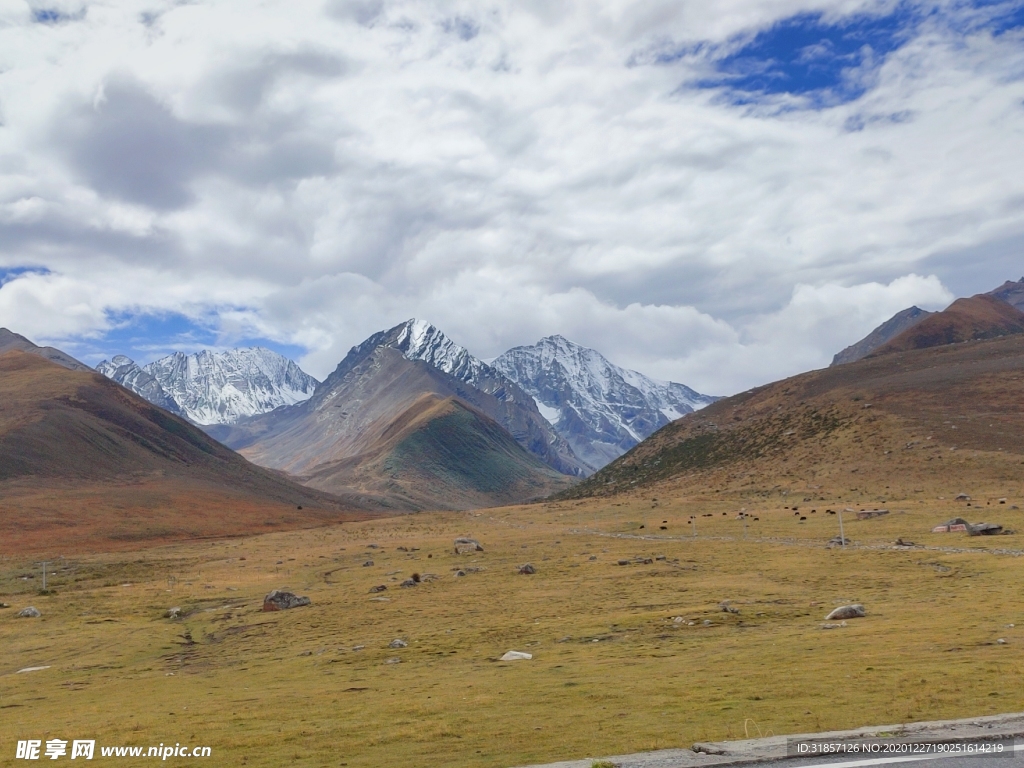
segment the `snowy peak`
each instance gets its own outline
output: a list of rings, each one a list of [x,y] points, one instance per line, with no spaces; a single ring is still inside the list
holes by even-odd
[[[542,413],[568,441],[577,455],[592,465],[602,466],[621,455],[665,424],[713,402],[716,398],[703,395],[681,384],[656,380],[634,371],[616,366],[595,350],[574,343],[559,335],[542,338],[536,345],[513,348],[493,361],[493,366],[515,382],[534,397]]]
[[[179,416],[185,417],[185,413],[154,377],[140,367],[131,359],[123,355],[116,355],[109,361],[105,360],[95,367],[98,372],[113,380],[142,397],[153,404]]]
[[[205,350],[189,355],[178,352],[141,367],[122,354],[100,364],[96,369],[152,402],[185,417],[199,425],[232,424],[245,417],[266,413],[283,405],[292,405],[307,399],[313,394],[318,382],[299,368],[293,361],[265,348],[255,347],[215,352]]]
[[[334,397],[335,389],[349,376],[355,375],[363,363],[382,347],[393,349],[409,361],[425,363],[465,385],[455,393],[468,402],[474,403],[474,390],[498,401],[498,408],[491,416],[514,437],[519,444],[557,470],[566,474],[585,476],[595,469],[575,456],[567,441],[558,434],[539,410],[535,398],[498,370],[475,357],[430,323],[415,319],[411,319],[388,330],[378,332],[353,348],[323,385],[314,405],[318,408]]]
[[[472,355],[463,347],[454,342],[435,326],[425,321],[411,319],[391,329],[375,334],[354,349],[364,352],[382,345],[399,350],[406,359],[423,361],[446,373],[474,386],[480,386],[485,379],[498,375],[493,369]]]

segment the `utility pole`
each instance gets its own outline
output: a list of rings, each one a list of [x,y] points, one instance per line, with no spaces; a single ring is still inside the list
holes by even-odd
[[[46,583],[46,567],[49,561],[41,561],[42,571],[42,590],[45,592],[47,588]]]
[[[845,538],[843,528],[842,514],[842,510],[839,510],[838,513],[840,530],[841,546],[845,550]]]

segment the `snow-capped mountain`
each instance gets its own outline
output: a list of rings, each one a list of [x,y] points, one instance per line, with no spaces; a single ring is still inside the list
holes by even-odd
[[[551,466],[566,474],[585,476],[597,469],[576,456],[566,440],[557,433],[539,410],[535,398],[501,372],[475,357],[430,323],[411,319],[393,328],[376,333],[351,350],[346,360],[359,360],[378,347],[393,348],[408,360],[424,362],[471,387],[493,397],[503,405],[502,412],[492,415],[524,448],[539,456]],[[473,396],[466,391],[465,398],[470,403],[474,402]]]
[[[241,418],[265,413],[281,406],[299,403],[311,397],[319,382],[304,372],[291,360],[261,346],[216,352],[206,350],[190,355],[178,352],[140,367],[125,356],[120,355],[97,366],[97,370],[155,404],[182,415],[198,425],[233,424]],[[168,406],[167,400],[176,405],[178,410]]]
[[[711,403],[718,398],[700,394],[682,384],[655,380],[641,374],[612,364],[598,352],[556,335],[543,338],[535,345],[512,348],[494,360],[491,365],[516,383],[535,398],[540,411],[572,447],[577,456],[593,466],[601,467],[623,454],[662,426]]]
[[[149,402],[181,417],[185,417],[185,413],[154,377],[129,358],[123,355],[116,355],[109,361],[105,360],[96,366],[97,371],[139,395]]]

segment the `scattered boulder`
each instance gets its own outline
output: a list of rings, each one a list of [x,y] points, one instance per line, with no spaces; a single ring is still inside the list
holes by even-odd
[[[719,604],[719,608],[724,612],[734,614],[738,614],[741,612],[739,610],[731,606],[728,601],[724,601]]]
[[[374,566],[374,561],[372,560],[368,560],[362,563],[362,567],[370,567]]]
[[[630,563],[630,561],[625,559],[621,559],[617,561],[617,565],[622,566],[628,566]]]
[[[529,563],[525,563],[525,564],[517,566],[516,570],[517,574],[522,575],[531,575],[536,573],[536,569],[533,565]]]
[[[182,615],[182,609],[179,607],[172,607],[165,612],[164,616],[165,618],[174,619],[180,618]]]
[[[483,552],[484,550],[482,546],[477,540],[466,537],[459,537],[454,540],[455,553],[461,555],[476,552]]]
[[[407,588],[416,587],[419,582],[411,578],[410,578],[401,582],[399,586],[402,588]]]
[[[998,535],[1003,531],[1003,527],[1001,525],[989,523],[980,523],[968,526],[968,532],[970,536],[993,535]]]
[[[865,617],[866,613],[863,605],[859,604],[851,604],[836,608],[825,617],[825,621],[834,621]]]
[[[461,570],[457,570],[454,574],[455,577],[464,577],[466,576],[466,572],[460,569]]]
[[[828,541],[825,548],[832,548],[838,546],[849,546],[853,542],[848,538],[837,535]]]
[[[971,497],[967,494],[961,493],[954,497],[954,501],[972,501]]]
[[[387,585],[377,585],[370,588],[369,593],[377,593],[382,592],[387,590]]]
[[[10,608],[11,607],[9,604],[2,602],[0,602],[0,609]]]
[[[894,542],[894,546],[901,547],[915,547],[916,545],[914,542],[908,541],[901,538],[896,538],[898,539]]]
[[[826,623],[821,626],[822,629],[832,629],[843,628],[847,626],[847,623],[844,621],[840,623]]]
[[[500,659],[500,661],[530,660],[533,658],[532,654],[518,651],[507,651]]]
[[[388,659],[384,662],[387,664],[397,664],[401,663],[401,659],[398,657],[393,657]]]
[[[408,646],[408,643],[402,639],[397,638],[390,642],[388,647],[392,649],[396,649],[405,648]]]
[[[932,533],[955,532],[967,532],[970,527],[970,523],[963,518],[957,517],[932,529]]]
[[[310,599],[305,596],[298,596],[290,592],[274,590],[265,597],[262,610],[266,612],[290,609],[310,605],[311,603]]]
[[[29,606],[22,610],[16,614],[17,617],[26,618],[37,618],[41,616],[41,612],[33,606]]]

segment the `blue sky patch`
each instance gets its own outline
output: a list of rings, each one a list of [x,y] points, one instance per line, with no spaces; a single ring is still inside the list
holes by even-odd
[[[787,18],[758,33],[715,61],[716,74],[697,83],[700,88],[726,88],[736,103],[745,103],[776,95],[802,96],[821,104],[845,103],[861,96],[869,86],[869,75],[884,61],[885,57],[903,45],[914,32],[920,15],[908,6],[900,6],[895,12],[884,16],[856,16],[828,22],[820,13],[806,13]]]
[[[0,286],[1,286],[25,274],[38,274],[43,275],[50,274],[50,270],[40,267],[0,267]]]

